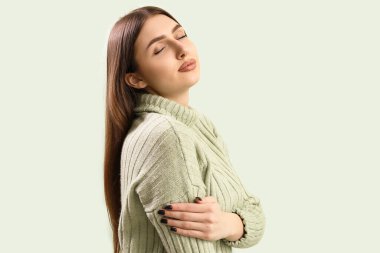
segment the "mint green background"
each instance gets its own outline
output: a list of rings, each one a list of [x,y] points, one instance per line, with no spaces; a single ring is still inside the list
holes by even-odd
[[[379,1],[331,1],[131,1],[3,1],[0,5],[1,56],[0,99],[1,131],[0,188],[1,200],[0,231],[1,235],[0,252],[111,252],[111,233],[103,200],[102,170],[104,137],[105,62],[108,34],[116,20],[132,9],[145,5],[156,5],[168,10],[180,21],[198,48],[201,64],[201,79],[191,91],[190,104],[206,113],[214,122],[227,144],[231,158],[248,190],[260,197],[267,217],[266,232],[262,241],[253,248],[233,251],[262,253],[285,252],[380,252],[378,240],[380,221],[379,187],[380,151],[380,101]]]

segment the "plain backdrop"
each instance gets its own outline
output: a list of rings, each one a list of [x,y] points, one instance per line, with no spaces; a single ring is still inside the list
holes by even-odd
[[[265,235],[260,244],[248,249],[236,249],[232,251],[265,253],[282,252],[312,253],[323,252],[380,252],[378,240],[380,223],[379,215],[380,123],[380,62],[379,1],[345,1],[341,0],[297,1],[53,1],[31,1],[1,1],[0,8],[0,85],[0,149],[0,192],[1,196],[0,234],[0,252],[112,252],[111,231],[108,221],[103,192],[104,124],[106,61],[106,49],[109,32],[116,21],[132,9],[146,5],[160,6],[173,14],[185,28],[190,38],[197,46],[201,64],[201,79],[191,90],[190,104],[205,113],[214,123],[227,144],[232,162],[249,191],[261,199],[267,220]]]

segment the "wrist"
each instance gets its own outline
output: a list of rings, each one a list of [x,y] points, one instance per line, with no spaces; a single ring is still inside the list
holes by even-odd
[[[226,226],[229,230],[227,233],[227,237],[223,238],[229,241],[234,241],[238,240],[243,236],[244,232],[244,226],[242,221],[239,215],[235,214],[236,213],[225,212],[225,214],[227,222]]]

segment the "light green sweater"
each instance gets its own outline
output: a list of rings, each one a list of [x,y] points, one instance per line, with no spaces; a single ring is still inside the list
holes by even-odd
[[[134,110],[137,115],[124,141],[121,156],[121,199],[122,207],[119,226],[119,236],[122,252],[141,253],[157,253],[155,252],[186,253],[198,252],[205,253],[224,253],[233,252],[231,247],[248,248],[258,243],[264,234],[265,218],[259,198],[247,192],[230,161],[227,150],[221,137],[210,120],[203,114],[191,106],[187,107],[161,96],[152,94],[138,94],[138,103]],[[170,230],[170,227],[160,222],[162,216],[156,212],[168,203],[184,202],[193,203],[196,196],[202,197],[215,196],[222,210],[226,212],[235,212],[242,218],[245,234],[238,241],[228,241],[224,239],[216,241],[210,241],[180,235]]]

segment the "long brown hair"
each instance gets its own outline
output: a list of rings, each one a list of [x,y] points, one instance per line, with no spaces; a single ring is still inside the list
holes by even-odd
[[[178,23],[176,19],[166,11],[158,7],[152,6],[145,6],[133,10],[126,15],[122,17],[116,22],[111,30],[108,41],[107,52],[107,68],[105,122],[105,143],[104,166],[104,182],[105,200],[113,235],[113,245],[114,253],[120,253],[120,249],[118,233],[119,219],[121,210],[120,167],[121,151],[124,139],[129,130],[134,117],[133,110],[136,104],[136,93],[144,92],[144,90],[136,89],[128,85],[124,79],[126,73],[135,72],[138,68],[134,55],[134,45],[143,25],[148,18],[154,15],[161,14],[166,15]]]

